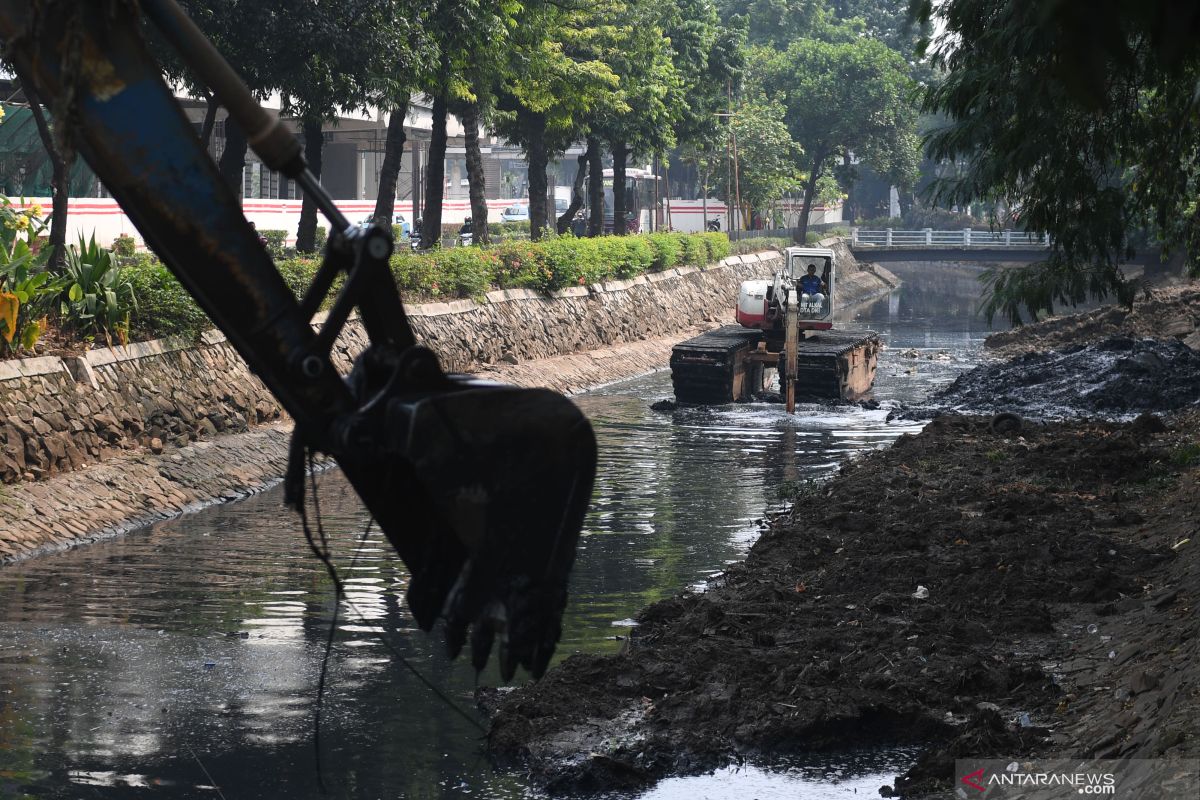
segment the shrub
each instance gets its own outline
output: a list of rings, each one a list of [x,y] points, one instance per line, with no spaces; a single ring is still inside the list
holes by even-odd
[[[101,334],[110,342],[114,334],[123,345],[128,341],[131,313],[137,306],[136,293],[108,249],[97,245],[94,236],[85,241],[81,233],[77,244],[67,247],[64,260],[64,284],[60,302],[60,313],[64,324],[90,336]]]
[[[315,235],[314,239],[315,243],[315,252],[320,253],[324,251],[328,236],[328,230],[323,226],[316,226]]]
[[[495,276],[499,271],[500,259],[493,251],[475,247],[457,247],[432,251],[427,257],[434,262],[437,293],[463,298],[472,298],[481,299],[491,287]]]
[[[400,251],[392,255],[390,262],[391,271],[401,292],[423,295],[436,295],[440,293],[441,288],[438,282],[437,265],[428,253],[416,253],[409,251]]]
[[[130,335],[136,339],[150,339],[174,335],[195,337],[212,326],[208,318],[165,266],[151,256],[137,260],[121,268],[122,278],[130,284],[139,304],[131,320]]]
[[[609,277],[611,273],[607,263],[605,248],[599,240],[581,240],[566,236],[546,239],[539,244],[543,252],[544,271],[548,275],[543,285],[533,287],[545,291],[597,282]]]
[[[641,236],[625,236],[621,237],[604,237],[585,241],[593,241],[597,243],[600,255],[607,273],[606,277],[614,276],[621,279],[631,278],[644,273],[652,267],[655,253],[650,244]]]
[[[709,254],[707,245],[700,234],[680,234],[682,247],[682,263],[691,266],[705,266],[708,262]]]
[[[716,263],[729,256],[731,252],[730,240],[727,234],[720,232],[709,232],[707,233],[699,234],[703,239],[706,245],[708,252],[708,259],[709,263]]]
[[[527,240],[507,240],[493,247],[492,251],[498,256],[500,263],[496,281],[499,288],[528,288],[545,290],[545,284],[551,275],[545,261],[545,254],[542,247]]]
[[[276,262],[276,267],[296,298],[300,299],[311,284],[314,277],[321,263],[320,259],[305,257],[295,257]]]
[[[647,241],[654,253],[651,267],[652,271],[661,271],[672,268],[681,262],[682,245],[678,236],[670,233],[653,233],[646,236]]]
[[[733,254],[743,254],[759,252],[770,250],[781,250],[794,244],[790,238],[776,237],[761,237],[730,242]]]
[[[133,237],[126,234],[120,234],[113,242],[111,250],[114,255],[120,257],[132,257],[136,252],[136,241]]]
[[[287,234],[287,230],[271,229],[262,229],[257,232],[266,240],[267,248],[272,257],[276,259],[283,258],[286,245]]]

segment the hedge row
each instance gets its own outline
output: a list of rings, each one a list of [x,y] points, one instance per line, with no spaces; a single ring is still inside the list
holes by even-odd
[[[724,233],[687,234],[677,233],[656,233],[645,235],[580,239],[568,236],[550,238],[541,242],[507,241],[488,247],[459,247],[416,253],[400,248],[391,258],[391,269],[406,300],[480,298],[492,288],[524,288],[547,291],[617,279],[623,279],[680,266],[702,266],[720,261],[731,253],[731,244]],[[149,254],[122,259],[123,271],[134,288],[139,306],[131,325],[134,338],[141,339],[172,335],[195,335],[211,326],[203,313],[162,264]],[[308,287],[320,263],[316,258],[277,259],[276,265],[288,286],[299,297]],[[756,239],[753,250],[769,249],[776,242]]]

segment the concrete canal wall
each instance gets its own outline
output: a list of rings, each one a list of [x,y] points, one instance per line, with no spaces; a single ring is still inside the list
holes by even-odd
[[[0,362],[0,563],[95,539],[210,502],[258,490],[278,479],[286,452],[287,424],[277,403],[219,332],[209,331],[199,342],[161,340],[67,356]],[[492,291],[485,302],[461,301],[412,306],[407,309],[418,338],[438,352],[446,370],[476,372],[525,385],[546,385],[570,393],[665,366],[672,344],[699,329],[729,322],[739,282],[772,273],[780,262],[777,252],[732,257],[713,267],[677,269],[595,287],[567,289],[551,297],[524,290]],[[840,286],[843,304],[888,292],[897,281],[889,272],[859,265],[844,251]],[[360,325],[352,319],[338,343],[335,356],[344,369],[367,342]]]

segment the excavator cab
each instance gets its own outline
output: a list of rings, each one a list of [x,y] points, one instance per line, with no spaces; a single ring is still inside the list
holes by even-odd
[[[428,631],[440,620],[453,655],[470,639],[475,668],[482,669],[496,644],[502,676],[510,678],[519,664],[538,676],[546,669],[559,636],[569,574],[595,474],[596,444],[589,422],[573,403],[552,391],[499,386],[444,372],[434,353],[416,342],[388,264],[394,247],[389,223],[351,224],[308,169],[295,135],[258,105],[245,85],[173,0],[141,0],[137,3],[0,0],[0,38],[28,96],[54,110],[65,140],[87,161],[154,250],[289,413],[295,424],[286,487],[287,501],[304,515],[306,475],[314,450],[332,455],[411,572],[407,602],[420,627]],[[174,97],[141,37],[140,10],[191,68],[196,85],[208,86],[266,165],[296,182],[330,222],[330,234],[323,264],[299,301],[283,279]],[[347,376],[339,371],[330,353],[355,312],[370,341]]]
[[[789,290],[797,298],[797,312],[801,328],[815,329],[832,327],[835,284],[834,256],[832,251],[824,248],[807,248],[794,247],[786,249],[787,273],[790,280]]]

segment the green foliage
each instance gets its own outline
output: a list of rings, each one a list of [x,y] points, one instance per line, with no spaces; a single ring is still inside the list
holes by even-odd
[[[680,238],[682,254],[681,260],[684,265],[693,266],[705,266],[709,261],[709,248],[702,234],[677,234]]]
[[[212,326],[207,317],[167,268],[151,256],[147,256],[123,267],[121,271],[122,276],[130,285],[139,302],[137,312],[133,315],[130,326],[131,339],[142,340],[178,335],[195,337]]]
[[[781,103],[757,96],[742,103],[735,111],[728,128],[737,146],[738,155],[737,174],[738,195],[747,210],[763,214],[787,192],[793,192],[800,187],[804,176],[802,165],[804,151],[792,137],[785,122],[786,112]],[[729,174],[730,160],[722,158],[715,162],[714,183],[724,198],[724,187],[732,184]]]
[[[55,298],[62,288],[62,280],[45,270],[50,253],[48,248],[34,248],[39,235],[47,227],[38,205],[26,210],[16,208],[6,196],[0,195],[0,344],[6,353],[22,349],[30,351],[47,328],[45,316],[53,307]]]
[[[320,254],[324,250],[327,239],[327,229],[323,226],[317,226],[315,232],[315,252]]]
[[[1184,468],[1195,466],[1200,466],[1200,443],[1188,443],[1177,447],[1168,454],[1168,459],[1170,463],[1177,467]]]
[[[909,75],[909,66],[900,55],[880,42],[860,38],[834,43],[806,39],[793,42],[783,51],[761,47],[752,50],[751,66],[767,99],[781,104],[785,111],[785,121],[793,139],[804,149],[806,203],[803,214],[809,211],[807,199],[837,193],[836,184],[831,179],[833,165],[851,153],[901,187],[910,185],[918,178],[919,142],[915,134],[916,110],[910,98],[914,87]]]
[[[511,240],[487,247],[456,247],[416,253],[401,248],[391,257],[390,268],[399,288],[408,300],[471,298],[479,300],[492,288],[528,288],[544,292],[636,276],[652,270],[664,269],[683,263],[702,265],[725,257],[731,246],[724,234],[659,233],[650,235],[580,239],[569,236],[553,237],[537,244],[526,240]],[[139,253],[101,272],[128,289],[128,296],[138,300],[127,327],[131,337],[140,340],[176,335],[195,336],[212,326],[206,316],[169,271],[150,253]],[[320,263],[318,259],[288,258],[275,263],[282,277],[298,299],[311,283]],[[745,242],[745,252],[772,248],[773,240],[756,239]],[[47,283],[51,302],[63,294],[64,284]],[[94,264],[101,258],[86,252],[93,248],[89,243],[79,261]],[[94,319],[112,317],[93,313]]]
[[[94,235],[87,241],[80,235],[78,243],[67,248],[63,266],[65,279],[60,300],[60,314],[64,326],[75,329],[88,337],[102,335],[110,345],[114,335],[123,344],[127,344],[132,310],[137,309],[137,300],[132,283],[126,277],[109,250],[97,245]]]
[[[715,263],[719,262],[730,255],[731,251],[731,244],[727,234],[719,232],[702,233],[698,235],[704,240],[708,254],[707,263]]]
[[[1022,300],[1035,314],[1055,300],[1075,301],[1090,292],[1131,297],[1118,266],[1134,247],[1136,231],[1148,226],[1168,249],[1181,249],[1192,271],[1200,270],[1200,219],[1195,198],[1200,195],[1200,117],[1196,113],[1196,90],[1200,83],[1200,16],[1191,5],[1185,14],[1166,2],[1105,5],[1102,13],[1084,3],[999,4],[981,0],[949,0],[936,6],[948,43],[933,53],[946,78],[925,93],[925,109],[947,121],[928,137],[929,154],[938,161],[954,165],[930,190],[938,205],[989,202],[1015,210],[1025,230],[1051,233],[1054,243],[1050,261],[1027,269],[1040,274],[990,281],[989,287],[1006,294],[988,305],[1017,319]],[[931,2],[916,2],[926,20],[935,17]]]
[[[672,268],[679,264],[681,259],[683,246],[680,238],[677,234],[660,232],[646,235],[646,239],[654,252],[651,270],[656,272]]]
[[[297,299],[300,299],[311,284],[320,265],[320,260],[315,258],[294,257],[277,261],[275,265],[280,274]]]
[[[739,255],[770,250],[781,250],[794,244],[793,239],[780,237],[758,237],[746,239],[730,241],[732,255]]]
[[[455,247],[432,251],[424,256],[433,262],[434,273],[437,277],[430,287],[433,293],[465,298],[481,299],[491,287],[500,265],[499,257],[495,253],[483,248],[473,247]]]
[[[1102,300],[1112,297],[1124,305],[1131,305],[1139,287],[1139,282],[1126,280],[1120,271],[1099,267],[1086,267],[1063,260],[1060,254],[1052,253],[1049,260],[1038,264],[1014,268],[995,267],[986,271],[979,277],[984,286],[984,299],[979,309],[990,322],[999,313],[1015,325],[1022,324],[1026,314],[1035,322],[1041,315],[1051,315],[1060,307],[1078,305],[1090,297]]]
[[[268,251],[274,259],[279,259],[284,257],[288,233],[286,230],[274,229],[262,229],[257,231],[266,241],[266,246]]]
[[[131,257],[135,255],[136,251],[136,240],[132,237],[126,234],[120,234],[114,241],[111,250],[114,256],[122,258]]]

